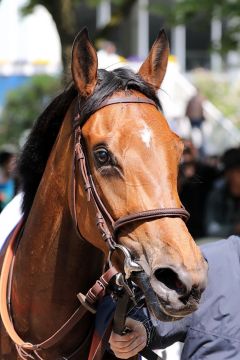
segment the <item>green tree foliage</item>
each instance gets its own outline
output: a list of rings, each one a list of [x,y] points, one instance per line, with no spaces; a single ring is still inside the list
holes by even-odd
[[[5,106],[0,118],[0,144],[7,142],[17,143],[20,135],[26,129],[31,127],[33,122],[42,111],[48,101],[60,86],[60,80],[47,76],[35,76],[27,84],[13,91],[8,94]],[[69,72],[68,67],[69,67],[71,50],[73,40],[80,27],[77,23],[81,17],[80,5],[84,4],[90,8],[96,7],[102,0],[29,0],[22,9],[22,14],[26,16],[32,12],[37,5],[42,5],[49,11],[56,25],[59,35],[62,47],[62,57],[65,75]],[[111,31],[119,26],[124,18],[131,8],[136,2],[136,0],[112,0],[113,7],[112,12],[112,17],[109,23],[101,29],[96,32],[95,36],[95,40],[103,37],[107,37]],[[68,80],[66,75],[64,80]]]
[[[234,124],[240,127],[240,105],[239,101],[240,95],[240,81],[233,81],[227,77],[217,74],[211,73],[210,71],[202,69],[198,69],[191,73],[191,80],[195,86],[199,88],[204,97],[210,101],[228,118],[233,121]]]
[[[0,145],[6,142],[10,143],[18,144],[19,138],[24,130],[31,128],[35,119],[36,119],[54,96],[60,88],[60,79],[46,75],[38,75],[29,79],[27,83],[8,93],[5,105],[0,117]]]
[[[223,53],[238,47],[240,38],[240,0],[203,0],[199,1],[195,0],[176,0],[162,1],[162,0],[149,7],[151,12],[162,14],[169,25],[186,24],[198,24],[195,26],[206,26],[211,20],[214,17],[222,20],[224,30],[222,36],[222,42],[221,49],[216,48],[215,50],[221,51]]]

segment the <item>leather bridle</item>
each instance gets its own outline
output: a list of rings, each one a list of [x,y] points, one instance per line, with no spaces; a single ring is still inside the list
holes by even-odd
[[[80,169],[88,201],[92,202],[96,211],[96,223],[103,240],[107,243],[110,252],[119,249],[123,251],[126,261],[131,262],[131,260],[127,259],[130,255],[128,249],[124,249],[122,245],[118,244],[118,239],[117,241],[119,231],[128,225],[138,222],[144,222],[167,217],[178,217],[186,221],[187,221],[190,215],[183,207],[179,208],[165,208],[153,209],[129,214],[115,220],[113,218],[102,201],[96,188],[90,168],[85,144],[82,132],[82,126],[86,123],[81,123],[81,118],[78,113],[75,119],[75,167]],[[107,99],[93,112],[95,112],[103,108],[114,104],[131,103],[140,103],[147,104],[151,106],[157,107],[156,103],[152,100],[148,98],[130,96],[128,97],[115,97]],[[132,261],[132,265],[134,270],[128,269],[125,263],[125,277],[128,278],[132,271],[141,271],[142,269],[138,264]],[[76,204],[76,199],[74,195],[74,206],[75,212],[74,216],[77,227]],[[74,194],[76,190],[74,189]]]
[[[144,271],[137,262],[132,260],[130,252],[127,248],[118,243],[118,234],[120,230],[130,224],[168,217],[179,217],[186,221],[189,217],[189,213],[183,208],[168,208],[152,209],[127,215],[115,220],[108,211],[97,192],[88,161],[87,153],[82,134],[82,126],[84,125],[78,113],[75,119],[76,126],[75,131],[74,153],[75,171],[73,178],[73,205],[72,214],[75,220],[76,226],[80,234],[76,212],[76,182],[75,178],[77,168],[79,168],[81,173],[88,201],[92,202],[95,208],[97,226],[102,237],[109,247],[109,270],[107,270],[88,292],[86,296],[80,293],[77,296],[81,303],[80,307],[71,316],[53,335],[41,343],[35,344],[24,342],[15,331],[13,322],[11,316],[11,286],[14,262],[16,251],[16,243],[21,234],[25,222],[20,222],[11,235],[9,245],[7,249],[3,264],[0,280],[0,314],[5,327],[8,334],[16,346],[19,355],[22,359],[26,359],[31,356],[27,352],[33,352],[37,358],[42,359],[37,352],[40,350],[49,349],[59,343],[73,328],[82,318],[87,311],[96,312],[95,306],[98,299],[104,296],[108,284],[115,279],[116,284],[126,290],[131,299],[133,294],[128,284],[128,280],[132,272],[139,272]],[[157,107],[154,101],[150,99],[132,96],[128,97],[116,97],[105,100],[95,111],[95,112],[106,106],[122,103],[142,103]],[[124,256],[124,273],[120,274],[115,268],[111,266],[111,253],[117,249],[121,250]]]

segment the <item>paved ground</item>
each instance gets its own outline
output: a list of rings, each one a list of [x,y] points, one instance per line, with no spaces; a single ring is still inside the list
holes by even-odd
[[[181,352],[181,351],[183,344],[181,343],[176,343],[174,344],[166,349],[166,350],[163,351],[161,350],[155,352],[164,360],[180,360]],[[144,357],[143,359],[145,359]]]

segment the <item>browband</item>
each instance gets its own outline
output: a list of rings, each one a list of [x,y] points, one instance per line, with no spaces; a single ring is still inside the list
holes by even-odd
[[[115,104],[127,103],[131,103],[146,104],[151,105],[158,109],[158,107],[156,103],[152,100],[148,98],[139,97],[135,96],[132,96],[128,97],[118,97],[108,98],[106,99],[85,119],[82,122],[78,113],[76,117],[74,120],[74,128],[75,128],[80,125],[81,129],[82,128],[90,116],[91,116],[96,112],[101,109],[107,106]]]
[[[156,103],[152,100],[148,98],[147,98],[131,96],[129,97],[119,97],[109,98],[103,101],[99,107],[95,110],[97,111],[102,108],[113,104],[124,103],[143,103],[155,106],[158,110],[158,107]]]

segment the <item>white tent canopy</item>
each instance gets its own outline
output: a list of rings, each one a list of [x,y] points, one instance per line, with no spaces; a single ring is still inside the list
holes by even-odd
[[[20,64],[49,65],[59,70],[61,63],[61,46],[58,34],[54,23],[51,16],[43,6],[37,6],[31,15],[23,17],[20,10],[22,6],[26,3],[26,0],[2,0],[0,4],[0,67],[9,69],[9,65],[12,69],[13,64]]]

